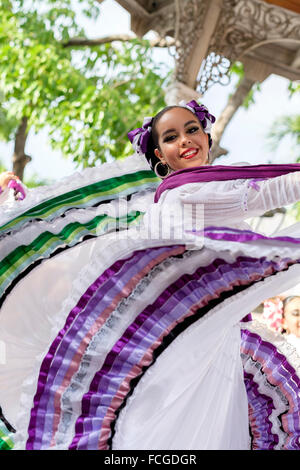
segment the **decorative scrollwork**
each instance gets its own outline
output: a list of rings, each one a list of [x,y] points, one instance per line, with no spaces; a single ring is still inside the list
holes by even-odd
[[[254,47],[265,41],[279,41],[283,39],[300,40],[300,16],[288,10],[264,3],[260,0],[239,0],[235,8],[234,15],[234,29],[232,22],[229,21],[225,30],[227,29],[224,40],[222,53],[227,56],[234,54],[235,59],[240,59],[243,54],[249,49]]]
[[[220,16],[207,52],[207,57],[201,68],[200,75],[198,80],[199,92],[204,93],[208,87],[217,82],[224,83],[225,75],[228,74],[230,63],[239,60],[249,51],[254,49],[265,42],[279,42],[286,39],[300,42],[300,16],[288,10],[272,5],[266,3],[260,0],[224,0]],[[225,58],[229,59],[226,66]]]
[[[207,89],[216,83],[223,85],[228,85],[230,78],[228,74],[231,64],[230,60],[225,57],[215,53],[211,52],[207,57],[202,66],[200,70],[199,77],[197,81],[197,90],[200,94],[204,94]]]

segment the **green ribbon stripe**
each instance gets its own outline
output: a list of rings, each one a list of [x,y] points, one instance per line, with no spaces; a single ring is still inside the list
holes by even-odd
[[[0,428],[0,450],[11,450],[14,446],[14,442],[12,438],[13,437],[13,433],[10,433],[1,423]]]
[[[2,295],[5,290],[18,275],[29,267],[32,263],[38,259],[49,257],[58,247],[63,245],[74,246],[79,243],[82,238],[86,235],[98,236],[120,227],[126,228],[138,223],[143,214],[140,212],[133,212],[119,218],[115,218],[105,215],[97,216],[88,222],[84,224],[77,222],[73,222],[65,226],[58,234],[54,234],[48,231],[42,233],[28,245],[21,245],[15,249],[0,262],[0,294]]]
[[[18,224],[34,218],[45,219],[50,216],[63,209],[62,212],[73,207],[80,207],[84,205],[91,205],[92,201],[110,196],[115,196],[119,193],[129,190],[128,194],[138,192],[140,186],[145,185],[151,187],[155,187],[159,182],[158,178],[154,175],[152,171],[144,170],[143,171],[112,178],[83,187],[66,193],[43,202],[34,207],[3,225],[0,229],[1,231],[10,229]]]

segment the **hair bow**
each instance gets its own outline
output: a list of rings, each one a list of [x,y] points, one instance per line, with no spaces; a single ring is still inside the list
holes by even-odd
[[[185,107],[193,112],[197,117],[201,123],[202,126],[205,132],[206,133],[210,134],[212,125],[215,121],[215,117],[209,113],[208,109],[203,104],[199,105],[195,100],[193,100],[187,103],[186,103],[182,100],[179,104],[184,107]]]
[[[144,118],[144,119],[142,127],[133,130],[128,133],[128,137],[135,151],[139,154],[145,154],[147,150],[147,146],[151,132],[153,118],[151,117]]]

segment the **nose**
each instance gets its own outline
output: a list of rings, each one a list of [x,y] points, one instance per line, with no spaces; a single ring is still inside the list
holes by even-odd
[[[189,136],[184,133],[181,136],[181,144],[182,146],[186,146],[191,144],[191,140]]]

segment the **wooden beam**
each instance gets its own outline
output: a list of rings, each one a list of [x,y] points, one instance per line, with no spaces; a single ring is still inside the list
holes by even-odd
[[[223,0],[211,0],[207,12],[206,16],[203,23],[203,30],[201,36],[198,40],[193,49],[189,62],[187,69],[187,73],[188,81],[186,84],[192,88],[195,88],[197,78],[202,61],[206,58],[209,45],[216,26],[218,21],[222,6]]]
[[[299,69],[299,79],[300,77],[300,50],[299,48],[297,52],[296,52],[292,61],[291,64],[292,67],[295,68]]]
[[[258,63],[260,62],[263,67],[270,66],[269,70],[270,74],[274,74],[282,76],[292,81],[299,80],[299,75],[300,75],[299,71],[287,64],[282,63],[274,61],[274,58],[263,56],[257,53],[259,52],[255,50],[255,55],[253,52],[245,55],[241,60],[243,61],[248,59],[253,60]]]
[[[267,3],[284,8],[294,12],[300,14],[300,1],[298,0],[263,0]]]
[[[274,67],[271,65],[249,57],[245,57],[243,60],[244,69],[246,77],[247,77],[255,82],[261,82],[265,80],[272,72],[273,74]]]

